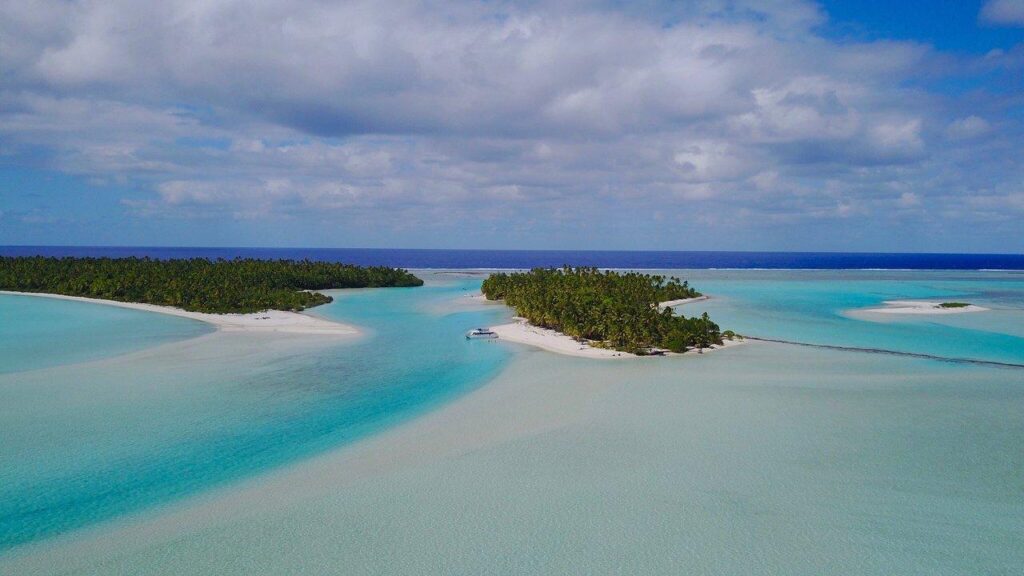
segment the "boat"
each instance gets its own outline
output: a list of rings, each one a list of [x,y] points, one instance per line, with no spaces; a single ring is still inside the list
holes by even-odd
[[[466,339],[494,339],[498,338],[498,334],[486,328],[476,328],[466,333]]]

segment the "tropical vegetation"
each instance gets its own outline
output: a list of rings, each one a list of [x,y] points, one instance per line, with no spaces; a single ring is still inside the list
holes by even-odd
[[[944,302],[940,304],[939,303],[939,307],[944,308],[963,308],[971,305],[969,303],[961,302]]]
[[[379,266],[365,267],[338,263],[303,260],[216,259],[85,258],[23,257],[0,257],[0,290],[57,294],[171,306],[191,311],[214,313],[246,313],[273,309],[296,311],[333,301],[331,297],[314,291],[325,289],[379,287],[409,287],[422,285],[423,281],[406,270]]]
[[[519,315],[534,325],[553,329],[578,339],[588,341],[595,345],[638,354],[646,354],[662,349],[678,352],[722,343],[723,332],[705,313],[699,317],[678,316],[671,307],[660,307],[659,302],[698,297],[700,293],[678,278],[630,272],[601,271],[595,268],[581,267],[564,267],[560,269],[538,268],[525,272],[491,274],[483,283],[482,290],[488,300],[502,300]]]

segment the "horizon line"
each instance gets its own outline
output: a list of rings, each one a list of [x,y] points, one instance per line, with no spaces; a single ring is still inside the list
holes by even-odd
[[[584,249],[512,248],[409,248],[405,247],[299,246],[256,246],[234,245],[124,245],[84,244],[0,244],[0,249],[11,248],[23,249],[27,248],[130,249],[235,249],[258,250],[375,250],[384,251],[393,250],[425,252],[461,251],[472,252],[590,252],[594,253],[607,252],[630,253],[673,253],[742,254],[826,254],[849,255],[882,255],[905,256],[911,255],[928,256],[1001,256],[1024,257],[1024,253],[968,252],[878,252],[858,250],[852,251],[830,250],[809,251],[803,250],[693,250],[671,249],[604,249],[588,248]]]

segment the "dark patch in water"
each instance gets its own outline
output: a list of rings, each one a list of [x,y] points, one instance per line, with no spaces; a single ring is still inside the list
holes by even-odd
[[[970,364],[1022,369],[1024,364],[966,358],[949,357],[920,353],[898,351],[894,350],[820,344],[747,336],[745,337],[750,340],[816,348],[828,349],[842,351],[891,355],[933,360],[952,363]]]

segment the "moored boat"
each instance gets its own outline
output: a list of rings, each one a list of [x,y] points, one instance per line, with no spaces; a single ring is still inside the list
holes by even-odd
[[[486,328],[476,328],[466,333],[466,339],[494,339],[498,338],[498,334]]]

